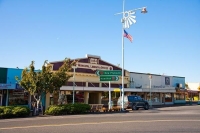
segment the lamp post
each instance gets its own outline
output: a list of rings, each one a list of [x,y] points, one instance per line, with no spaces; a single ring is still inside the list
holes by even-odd
[[[123,0],[123,12],[117,13],[114,15],[122,14],[123,16],[121,20],[122,24],[122,91],[121,89],[122,93],[122,97],[121,95],[122,101],[122,112],[124,109],[124,29],[128,28],[134,23],[136,23],[136,19],[135,21],[136,16],[132,16],[136,13],[137,10],[141,10],[141,13],[147,13],[146,7],[139,8],[131,10],[125,11],[124,12],[124,8],[125,0]]]
[[[149,79],[150,83],[149,87],[150,95],[150,108],[152,108],[152,104],[151,93],[151,85],[152,75],[149,75]]]
[[[75,82],[75,70],[77,67],[76,66],[72,66],[73,70],[73,105],[74,103],[74,97],[75,93],[74,95],[75,91],[75,84],[74,86]]]

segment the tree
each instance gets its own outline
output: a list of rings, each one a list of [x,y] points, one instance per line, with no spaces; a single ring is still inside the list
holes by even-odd
[[[43,65],[41,71],[36,71],[34,65],[34,61],[32,61],[29,67],[30,68],[25,68],[22,72],[21,77],[21,81],[17,76],[16,79],[21,87],[25,89],[25,90],[29,92],[29,94],[33,96],[37,103],[37,111],[38,113],[39,105],[39,104],[42,99],[41,95],[43,93],[47,94],[49,91],[49,93],[53,93],[57,91],[59,91],[60,87],[66,83],[72,76],[72,75],[68,73],[72,70],[72,66],[76,64],[76,61],[73,61],[71,64],[69,59],[64,58],[66,59],[63,61],[63,65],[60,67],[58,71],[54,72],[52,70],[52,66],[46,62],[48,61],[46,59]],[[36,96],[37,94],[37,98]]]
[[[188,89],[189,89],[189,87],[187,83],[185,83],[185,88]]]

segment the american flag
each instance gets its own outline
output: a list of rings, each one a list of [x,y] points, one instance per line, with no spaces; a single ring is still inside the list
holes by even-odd
[[[132,43],[132,41],[133,39],[131,35],[129,34],[124,30],[124,37],[128,38]]]

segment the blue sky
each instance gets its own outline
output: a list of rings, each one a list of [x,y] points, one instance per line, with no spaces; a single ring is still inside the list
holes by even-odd
[[[9,67],[13,68],[17,67],[22,68],[28,66],[34,59],[36,68],[40,69],[45,59],[52,61],[63,60],[66,56],[72,59],[85,57],[85,54],[92,54],[101,56],[102,59],[116,65],[121,64],[121,44],[121,30],[122,26],[121,21],[122,15],[115,16],[114,14],[122,11],[122,0],[61,0],[57,1],[53,0],[0,0],[0,62],[0,67]],[[125,69],[134,72],[140,72],[158,74],[162,74],[174,76],[181,76],[186,77],[186,82],[200,82],[200,21],[200,0],[125,0],[125,10],[133,9],[145,6],[147,6],[148,14],[141,14],[138,10],[136,17],[137,22],[126,31],[133,36],[133,44],[125,37],[125,44],[124,63]]]

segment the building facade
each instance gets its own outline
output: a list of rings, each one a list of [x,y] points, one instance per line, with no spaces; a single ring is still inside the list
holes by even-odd
[[[14,68],[0,68],[0,106],[4,106],[21,105],[28,105],[28,94],[24,92],[24,90],[20,87],[15,78],[17,76],[18,76],[20,80],[21,77],[22,69]]]
[[[47,94],[46,98],[46,102],[47,108],[51,104],[58,103],[60,97],[64,103],[72,103],[73,90],[75,94],[75,102],[81,102],[89,104],[108,104],[108,92],[109,86],[108,81],[100,81],[100,77],[96,75],[96,70],[122,70],[121,68],[106,61],[102,60],[100,56],[92,55],[87,54],[85,58],[80,58],[72,60],[71,61],[77,60],[76,68],[70,72],[75,76],[71,77],[68,82],[60,88],[60,94],[55,95]],[[125,95],[129,95],[134,94],[139,95],[146,100],[150,101],[150,97],[154,105],[164,104],[185,103],[185,78],[183,77],[167,76],[161,75],[151,74],[151,81],[149,78],[149,74],[142,73],[130,72],[124,69],[124,89]],[[120,90],[122,80],[120,75],[118,81],[111,81],[111,91],[112,102],[113,100],[115,105],[117,100],[120,95],[120,91],[115,90]],[[54,62],[50,62],[53,71],[57,71],[64,61],[56,61]]]
[[[23,69],[15,68],[0,68],[0,106],[6,106],[21,105],[26,106],[30,105],[31,99],[31,97],[27,91],[26,91],[17,83],[16,76],[19,78],[20,81],[21,77],[21,76]],[[44,106],[45,100],[45,98],[41,100]],[[45,97],[46,96],[44,94],[43,97]]]
[[[185,103],[185,96],[184,92],[185,88],[185,79],[184,77],[180,77],[161,75],[144,73],[130,72],[130,88],[136,88],[139,92],[135,93],[143,98],[148,101],[152,101],[153,106],[154,105],[161,104],[168,104],[181,103]],[[180,90],[184,90],[180,92],[177,91]]]
[[[197,83],[192,83],[190,82],[185,84],[189,85],[187,87],[187,100],[198,101],[200,101],[200,83],[196,82]]]
[[[60,92],[56,94],[51,94],[49,93],[43,96],[42,103],[46,108],[53,104],[68,103],[72,103],[73,99],[73,91],[75,98],[74,97],[75,102],[90,104],[101,104],[108,105],[108,99],[109,81],[100,81],[100,77],[96,75],[97,70],[123,70],[118,66],[114,65],[104,60],[102,60],[100,56],[92,55],[87,55],[83,58],[71,59],[70,62],[77,61],[76,66],[68,73],[74,76],[68,80],[68,82],[60,88]],[[187,98],[188,93],[185,88],[185,77],[170,76],[153,74],[144,73],[130,72],[124,69],[124,89],[125,95],[139,95],[147,101],[151,101],[153,105],[185,103]],[[30,97],[26,91],[17,84],[15,77],[18,76],[20,79],[23,69],[13,68],[0,68],[0,106],[17,105],[28,105],[29,97]],[[119,76],[119,80],[110,82],[111,98],[115,105],[120,94],[122,84],[122,78],[123,77]],[[53,62],[49,62],[52,67],[52,71],[57,71],[62,65],[64,61],[57,61]],[[192,87],[193,85],[188,84]]]
[[[100,77],[96,75],[96,70],[121,70],[121,68],[117,66],[103,60],[102,60],[100,56],[90,55],[87,54],[85,58],[80,58],[71,60],[72,63],[74,60],[78,61],[78,62],[74,71],[72,70],[70,74],[74,74],[74,78],[70,78],[68,82],[60,88],[61,92],[60,97],[61,97],[66,100],[63,101],[70,103],[72,102],[72,98],[73,90],[75,90],[75,101],[77,102],[81,102],[89,104],[92,104],[97,103],[95,104],[106,103],[107,105],[108,99],[108,89],[109,85],[108,81],[100,81]],[[121,85],[121,76],[120,76],[118,81],[111,81],[111,87],[112,95],[119,95],[119,91],[114,93],[114,89],[119,88]],[[51,94],[47,94],[46,101],[46,105],[54,104],[58,102],[59,95],[56,95],[52,96]],[[129,91],[128,90],[129,84],[129,72],[125,70],[124,71],[124,84],[125,92]],[[63,61],[57,61],[55,62],[50,62],[53,71],[57,71],[61,66],[63,63]]]

